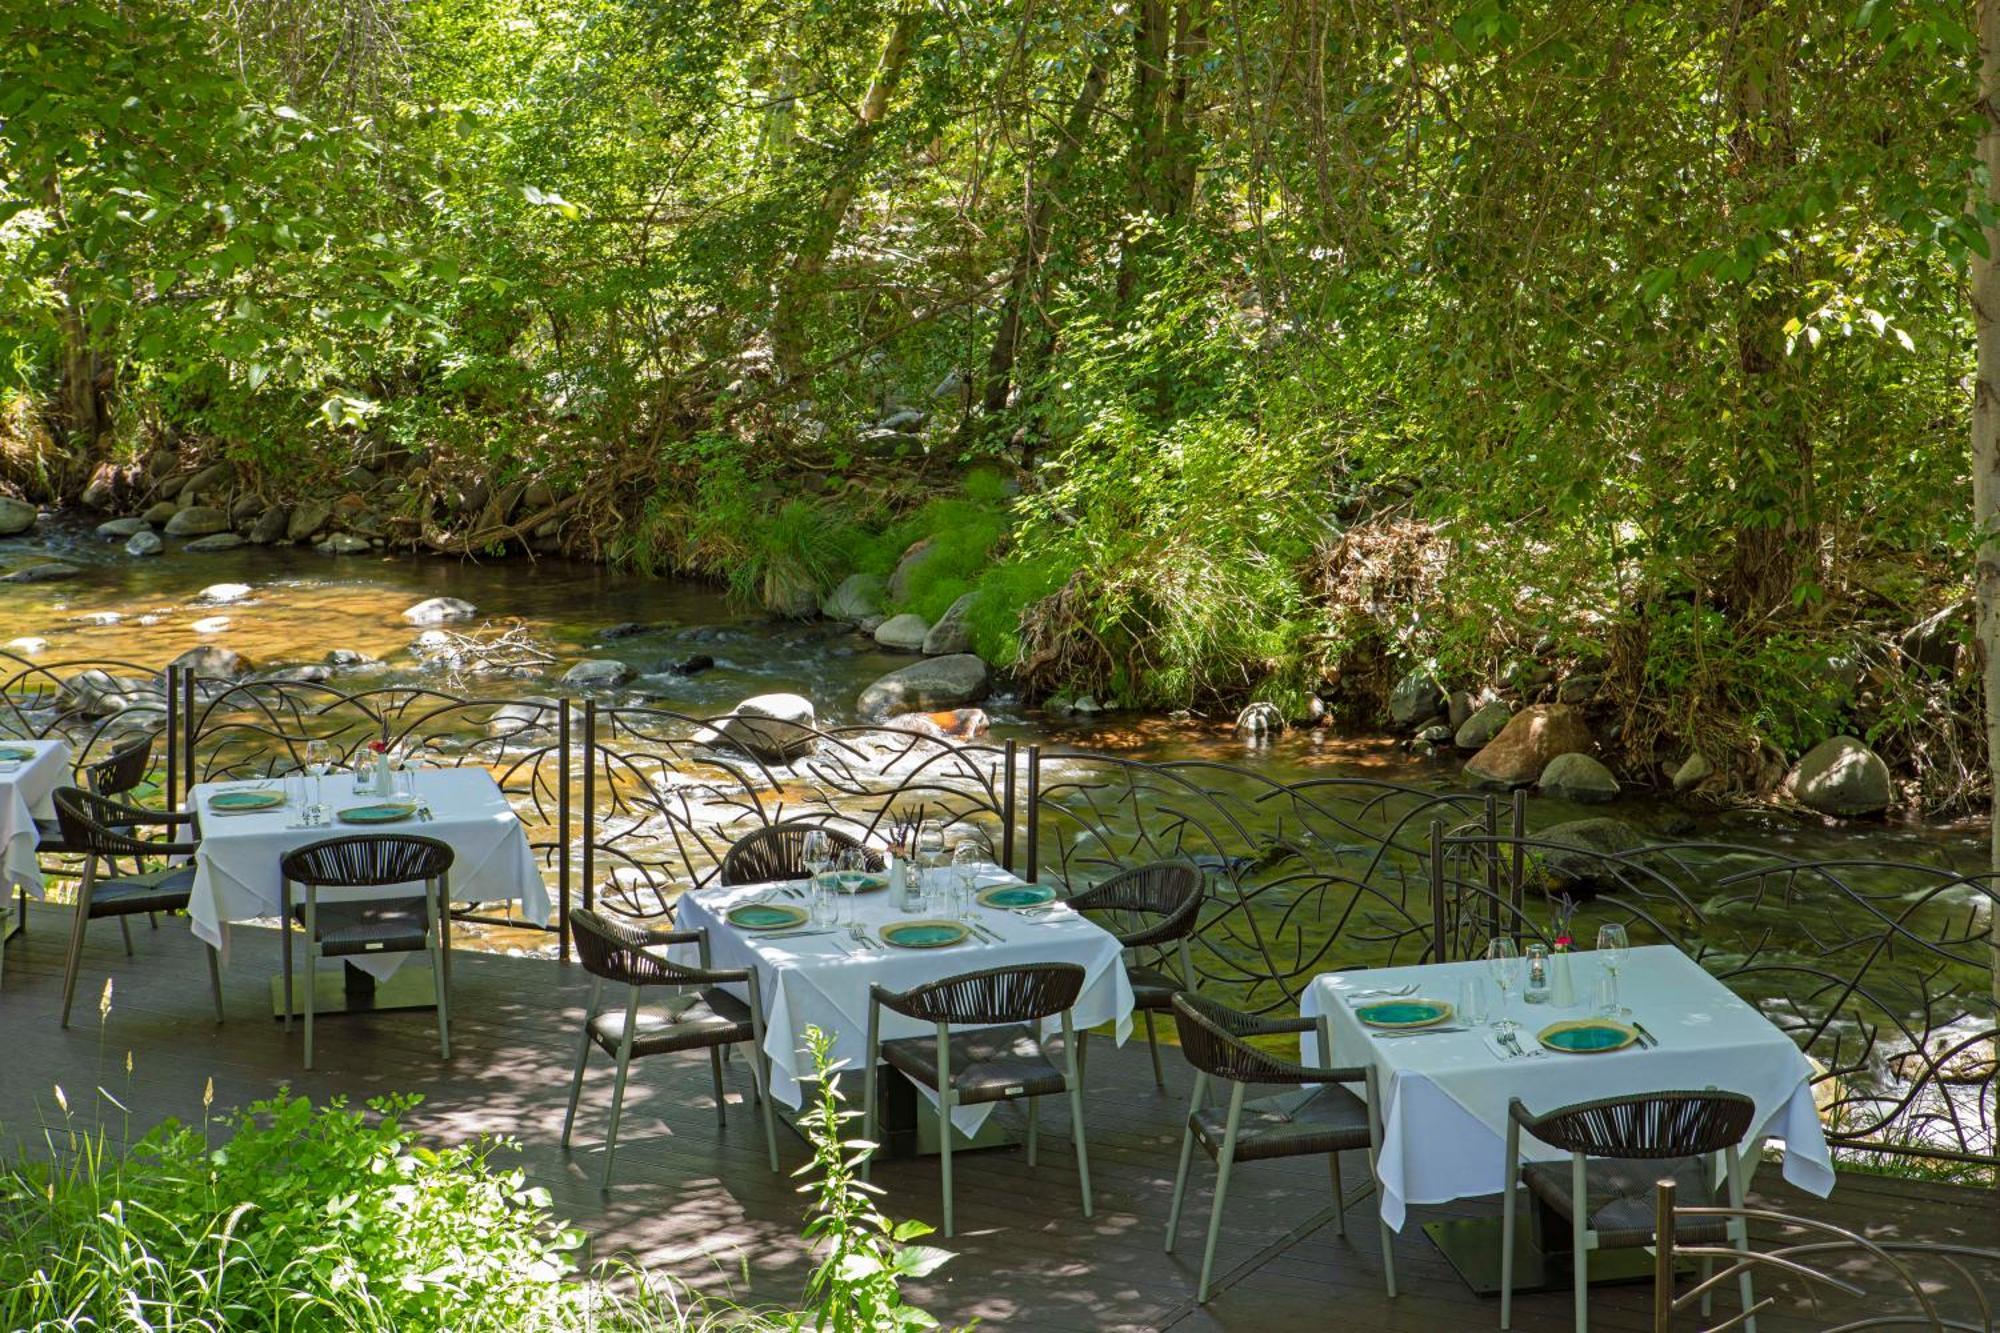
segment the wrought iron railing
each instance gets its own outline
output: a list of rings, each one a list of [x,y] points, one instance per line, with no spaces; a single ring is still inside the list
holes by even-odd
[[[153,783],[175,805],[197,781],[298,771],[308,740],[324,740],[341,766],[374,739],[409,745],[434,764],[486,767],[522,818],[557,896],[556,951],[568,957],[567,911],[575,900],[640,918],[667,916],[680,892],[711,881],[728,846],[752,829],[807,816],[873,839],[918,808],[989,846],[993,859],[1022,875],[1079,888],[1134,863],[1168,858],[1201,866],[1209,885],[1193,951],[1200,986],[1248,1009],[1288,1010],[1314,975],[1332,969],[1479,956],[1494,935],[1548,939],[1559,894],[1573,899],[1582,944],[1606,921],[1625,925],[1633,943],[1673,943],[1786,1030],[1818,1068],[1819,1102],[1831,1139],[1842,1151],[1996,1167],[1992,919],[2000,900],[1992,877],[1893,860],[1803,860],[1757,848],[1688,842],[1607,854],[1528,832],[1525,803],[1340,776],[1292,781],[1205,759],[1162,763],[1005,741],[961,742],[891,724],[823,729],[765,718],[754,724],[570,697],[477,698],[406,683],[351,691],[300,679],[217,680],[119,662],[35,663],[0,653],[0,733],[69,738],[79,770],[134,727],[158,733]]]

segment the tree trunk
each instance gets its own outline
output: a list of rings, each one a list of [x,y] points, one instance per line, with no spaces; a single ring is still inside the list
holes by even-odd
[[[1987,255],[1972,254],[1970,272],[1976,351],[1971,440],[1975,525],[1979,538],[1975,587],[1976,635],[1981,657],[1989,774],[1994,783],[1994,809],[1989,815],[1991,869],[2000,876],[2000,227],[1989,221],[1984,227]],[[2000,208],[2000,0],[1978,0],[1977,23],[1981,61],[1979,106],[1984,114],[1978,148],[1984,178],[1975,185],[1974,202],[1988,209]],[[1993,993],[2000,1003],[2000,915],[1989,902],[1989,929],[1994,951]]]
[[[854,198],[866,166],[868,150],[879,129],[908,60],[924,11],[914,6],[900,11],[884,44],[879,61],[835,169],[780,288],[772,324],[772,338],[778,366],[788,379],[801,373],[811,344],[803,320],[822,269]]]
[[[64,268],[59,284],[63,301],[58,314],[60,429],[66,457],[74,471],[88,476],[108,415],[105,399],[103,367],[90,326],[89,313],[76,283],[73,262]],[[50,217],[65,226],[62,191],[53,172],[43,183],[44,204]]]
[[[1030,178],[1021,245],[1016,256],[989,359],[982,401],[983,412],[989,418],[1005,410],[1026,310],[1037,291],[1054,212],[1086,137],[1109,78],[1110,53],[1107,47],[1092,61],[1038,185]]]

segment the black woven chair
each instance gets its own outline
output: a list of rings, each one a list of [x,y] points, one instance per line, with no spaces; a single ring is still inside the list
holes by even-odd
[[[1172,999],[1184,1055],[1197,1072],[1185,1126],[1165,1242],[1166,1252],[1173,1252],[1195,1143],[1199,1143],[1217,1163],[1217,1178],[1197,1294],[1198,1302],[1206,1302],[1231,1170],[1235,1162],[1323,1154],[1329,1159],[1338,1233],[1345,1235],[1345,1199],[1339,1159],[1340,1151],[1365,1148],[1373,1181],[1381,1142],[1380,1111],[1374,1067],[1330,1068],[1330,1040],[1326,1030],[1308,1018],[1261,1018],[1237,1012],[1205,997],[1183,993]],[[1320,1068],[1285,1060],[1249,1044],[1249,1038],[1315,1032],[1319,1033]],[[1385,1221],[1379,1221],[1385,1285],[1390,1298],[1396,1295],[1392,1232]],[[1209,1079],[1219,1079],[1232,1085],[1226,1110],[1206,1106]],[[1249,1102],[1245,1096],[1250,1085],[1287,1085],[1299,1091]],[[1341,1084],[1364,1084],[1365,1096],[1357,1096]]]
[[[440,840],[404,834],[359,834],[326,839],[297,848],[281,858],[283,978],[287,1030],[294,1012],[292,924],[302,926],[307,946],[304,1027],[304,1068],[313,1068],[317,962],[323,958],[348,958],[391,953],[428,952],[432,961],[441,1058],[449,1058],[450,925],[448,877],[455,856],[451,847]],[[384,888],[421,883],[422,894],[320,902],[321,889]],[[293,884],[304,888],[303,902],[294,907]]]
[[[195,874],[192,864],[172,864],[173,860],[194,855],[193,841],[149,841],[136,836],[142,829],[158,827],[171,830],[194,823],[192,814],[146,810],[73,787],[58,788],[53,796],[63,839],[74,853],[86,858],[74,910],[71,939],[66,961],[60,1026],[67,1027],[79,970],[86,926],[92,919],[119,918],[128,957],[134,952],[125,919],[134,914],[187,911]],[[223,1020],[218,955],[210,946],[208,960],[217,1022]],[[115,868],[121,859],[132,862],[131,874]]]
[[[1085,983],[1086,971],[1076,964],[1037,964],[986,970],[947,977],[899,993],[872,985],[868,1021],[863,1138],[876,1142],[879,1065],[885,1064],[938,1093],[944,1235],[954,1235],[954,1199],[951,1113],[957,1106],[1025,1099],[1028,1110],[1027,1161],[1032,1168],[1036,1159],[1040,1098],[1068,1093],[1084,1217],[1093,1213],[1072,1009]],[[880,1034],[882,1009],[934,1026],[934,1035],[882,1041]],[[1042,1021],[1060,1015],[1064,1065],[1051,1061],[1040,1037]],[[953,1026],[968,1026],[971,1030],[953,1033]]]
[[[149,733],[137,732],[118,740],[108,758],[85,766],[81,771],[83,789],[103,797],[119,797],[143,785],[149,769],[153,739]],[[63,834],[59,818],[37,820],[37,855],[81,855],[84,849],[70,845]],[[19,891],[21,920],[25,926],[26,890],[24,885]]]
[[[630,1063],[636,1057],[703,1049],[708,1050],[719,1124],[726,1126],[721,1054],[726,1046],[749,1044],[754,1097],[762,1104],[763,1127],[771,1170],[778,1171],[773,1107],[769,1091],[769,1062],[764,1050],[764,1018],[755,975],[751,970],[719,970],[711,967],[707,932],[648,930],[608,919],[591,909],[574,909],[568,920],[580,963],[593,977],[561,1140],[568,1148],[590,1049],[594,1045],[616,1058],[617,1066],[601,1183],[608,1189]],[[661,1010],[641,1011],[643,992],[657,986],[679,990]],[[665,957],[667,946],[695,944],[700,965],[691,968]],[[606,981],[629,988],[624,1006],[599,1010]],[[724,986],[743,986],[748,999],[739,999]]]
[[[1715,1197],[1710,1165],[1724,1182],[1730,1208],[1742,1209],[1744,1184],[1739,1146],[1751,1130],[1755,1103],[1739,1094],[1709,1090],[1662,1092],[1576,1104],[1535,1115],[1517,1098],[1510,1103],[1503,1208],[1503,1241],[1500,1328],[1511,1328],[1516,1185],[1521,1183],[1557,1217],[1570,1222],[1573,1252],[1575,1330],[1585,1333],[1588,1317],[1588,1260],[1591,1250],[1651,1246],[1655,1239],[1655,1183],[1670,1178],[1685,1195],[1704,1200]],[[1744,1220],[1694,1216],[1676,1224],[1676,1239],[1695,1244],[1732,1243],[1739,1251],[1749,1248]],[[1570,1155],[1570,1161],[1520,1163],[1521,1132]],[[1754,1332],[1752,1279],[1746,1266],[1739,1281],[1747,1331]]]
[[[756,831],[737,841],[725,855],[718,873],[719,884],[726,886],[804,879],[808,873],[804,863],[805,836],[814,831],[826,833],[836,851],[860,848],[868,854],[870,871],[884,870],[886,864],[881,854],[867,848],[854,836],[809,820],[795,820],[781,822]]]
[[[1140,960],[1127,964],[1127,974],[1133,991],[1135,1009],[1142,1013],[1157,1087],[1165,1086],[1155,1027],[1155,1013],[1172,1013],[1174,995],[1197,989],[1188,943],[1195,931],[1204,894],[1204,878],[1198,867],[1183,863],[1158,862],[1126,870],[1069,898],[1068,905],[1077,911],[1110,913],[1121,947],[1139,952]]]

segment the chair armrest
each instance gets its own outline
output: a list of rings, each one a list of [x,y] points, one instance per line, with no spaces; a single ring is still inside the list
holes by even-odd
[[[1532,1133],[1541,1120],[1540,1116],[1528,1110],[1520,1098],[1511,1098],[1508,1107],[1508,1115],[1511,1121]]]
[[[647,948],[686,944],[701,944],[705,938],[705,932],[701,930],[664,930],[646,929],[645,934],[646,938],[643,947]]]
[[[1301,1016],[1290,1018],[1257,1018],[1244,1025],[1241,1036],[1261,1035],[1303,1034],[1317,1032],[1317,1020]]]
[[[144,807],[130,806],[121,808],[117,817],[120,824],[130,827],[148,827],[152,826],[169,827],[194,824],[198,818],[197,811],[155,810]]]

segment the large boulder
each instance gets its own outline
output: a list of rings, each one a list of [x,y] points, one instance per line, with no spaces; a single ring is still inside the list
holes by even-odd
[[[402,614],[403,618],[412,624],[429,625],[447,623],[472,619],[478,612],[474,605],[461,599],[446,597],[433,597],[420,602],[406,609]]]
[[[20,584],[39,583],[69,579],[83,572],[78,566],[59,561],[42,561],[13,569],[0,578],[0,582]]]
[[[371,549],[369,541],[365,538],[351,533],[342,532],[333,534],[316,544],[314,549],[320,554],[335,556],[348,555],[364,553]]]
[[[922,651],[926,637],[930,628],[921,617],[912,613],[904,613],[889,618],[881,623],[874,632],[874,640],[882,647],[897,651],[914,652]]]
[[[625,662],[615,659],[586,659],[576,663],[565,672],[561,679],[563,684],[584,688],[609,688],[624,683],[633,673],[633,669]]]
[[[1685,793],[1697,790],[1716,773],[1715,765],[1698,751],[1690,754],[1673,772],[1670,779],[1673,790],[1678,793]]]
[[[743,700],[731,712],[697,734],[695,739],[702,744],[731,746],[767,763],[785,764],[812,752],[817,745],[816,716],[812,702],[798,694],[772,693]]]
[[[121,676],[115,677],[100,669],[92,668],[79,673],[64,681],[58,696],[58,708],[90,717],[104,717],[147,705],[162,707],[162,696],[153,682],[142,678]]]
[[[1555,824],[1533,835],[1533,839],[1574,850],[1538,850],[1537,855],[1551,889],[1568,884],[1597,885],[1632,879],[1631,873],[1611,859],[1644,848],[1646,839],[1626,821],[1608,817],[1594,817]]]
[[[1498,735],[1512,716],[1512,710],[1506,702],[1494,699],[1473,710],[1455,731],[1453,742],[1460,749],[1475,751],[1482,749]]]
[[[903,603],[909,599],[911,576],[931,554],[935,545],[935,539],[927,536],[906,548],[886,583],[889,600],[893,603]]]
[[[288,540],[295,542],[305,541],[315,536],[325,527],[332,517],[332,506],[322,499],[311,498],[301,501],[293,507],[288,517],[285,535]]]
[[[1619,795],[1620,787],[1615,777],[1607,767],[1587,754],[1569,753],[1560,755],[1550,762],[1539,777],[1537,786],[1543,794],[1560,799],[1586,803],[1611,801]]]
[[[228,515],[220,509],[198,505],[177,511],[165,526],[165,535],[192,538],[203,537],[227,531],[229,527]]]
[[[268,545],[285,538],[292,512],[288,506],[279,505],[264,509],[251,526],[248,535],[249,539],[253,544]]]
[[[1551,762],[1561,754],[1587,752],[1594,746],[1591,734],[1580,714],[1570,706],[1557,703],[1532,705],[1512,717],[1495,737],[1466,764],[1463,775],[1476,786],[1505,789],[1534,784]]]
[[[1285,730],[1287,723],[1281,711],[1273,704],[1267,701],[1254,701],[1241,709],[1233,725],[1239,734],[1253,738],[1277,735]]]
[[[160,536],[149,529],[142,529],[132,535],[123,548],[126,554],[135,557],[144,557],[160,554],[165,544]]]
[[[1434,678],[1425,670],[1418,668],[1407,673],[1394,687],[1389,698],[1390,717],[1397,726],[1408,728],[1426,721],[1444,710],[1446,701]]]
[[[983,700],[990,689],[989,666],[977,655],[966,653],[927,658],[887,674],[866,687],[857,698],[857,710],[865,719],[878,720],[905,712],[953,708]]]
[[[163,500],[147,508],[142,515],[147,524],[157,527],[163,526],[179,513],[178,505]]]
[[[197,595],[197,600],[204,603],[223,604],[239,601],[251,594],[252,588],[247,584],[231,582],[226,582],[206,586]]]
[[[1787,780],[1786,789],[1799,804],[1824,814],[1850,818],[1881,813],[1888,808],[1894,795],[1887,764],[1861,741],[1847,736],[1836,736],[1814,747],[1804,755]]]
[[[185,651],[172,660],[169,666],[177,666],[198,676],[233,680],[247,674],[251,665],[240,653],[218,645],[202,645]]]
[[[882,615],[881,602],[886,593],[886,580],[875,574],[856,573],[849,576],[823,597],[820,604],[821,613],[828,619],[856,624]]]
[[[967,617],[976,594],[968,592],[955,600],[925,635],[921,648],[926,655],[937,656],[968,652],[972,646],[971,633]]]
[[[16,535],[27,531],[34,526],[37,516],[36,507],[23,501],[10,497],[0,496],[0,536]]]

